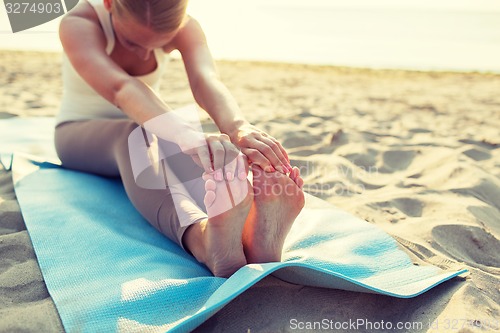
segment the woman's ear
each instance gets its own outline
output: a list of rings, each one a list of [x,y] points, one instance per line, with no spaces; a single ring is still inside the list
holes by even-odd
[[[103,0],[104,4],[104,6],[108,12],[111,12],[112,4],[112,0]]]

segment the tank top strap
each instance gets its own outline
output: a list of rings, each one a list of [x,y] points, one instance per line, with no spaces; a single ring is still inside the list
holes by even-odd
[[[106,9],[104,6],[103,0],[86,0],[91,4],[95,10],[98,16],[100,23],[105,35],[107,42],[106,53],[110,55],[113,50],[115,43],[115,37],[114,32],[112,26],[110,13]]]

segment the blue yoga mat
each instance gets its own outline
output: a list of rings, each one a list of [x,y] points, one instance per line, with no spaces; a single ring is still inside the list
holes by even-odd
[[[310,195],[306,195],[306,206],[297,219],[285,243],[283,262],[244,266],[228,279],[213,277],[207,269],[148,224],[131,205],[120,181],[65,169],[44,159],[28,158],[15,154],[12,165],[16,194],[46,283],[67,332],[186,332],[195,328],[248,288],[270,273],[286,281],[306,285],[382,294],[402,298],[415,297],[438,284],[467,271],[447,272],[433,266],[415,266],[407,255],[390,236],[375,226]]]

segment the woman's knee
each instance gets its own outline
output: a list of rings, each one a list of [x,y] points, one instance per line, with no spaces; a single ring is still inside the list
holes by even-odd
[[[139,125],[133,121],[131,120],[120,120],[115,124],[113,130],[116,141],[115,142],[120,145],[128,145],[128,139],[130,135],[135,129],[139,127]]]
[[[55,128],[54,135],[54,144],[56,152],[63,165],[71,164],[71,157],[75,150],[72,143],[72,138],[74,135],[73,131],[69,128],[71,123],[64,123],[59,125]]]

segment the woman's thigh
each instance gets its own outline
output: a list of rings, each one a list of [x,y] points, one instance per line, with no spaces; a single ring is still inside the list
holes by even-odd
[[[188,225],[205,218],[206,214],[203,209],[204,182],[201,178],[202,169],[199,167],[200,177],[187,183],[186,192],[179,190],[179,186],[173,186],[163,183],[163,189],[149,189],[139,185],[136,181],[133,173],[128,139],[131,132],[138,128],[137,124],[130,120],[98,119],[94,120],[69,122],[57,126],[55,133],[55,143],[57,152],[64,166],[68,168],[101,175],[121,178],[128,196],[135,207],[152,225],[171,239],[177,242],[182,246],[182,236]],[[175,157],[178,163],[173,164],[174,169],[196,169],[191,165],[195,163],[186,155],[180,154]]]
[[[114,120],[116,119],[96,119],[94,120],[78,121],[62,123],[56,127],[55,134],[55,145],[58,155],[64,166],[73,169],[97,174],[105,176],[120,176],[116,155],[117,149],[120,145],[127,145],[127,140],[128,136],[133,129],[137,128],[137,124],[130,120],[126,119]]]

